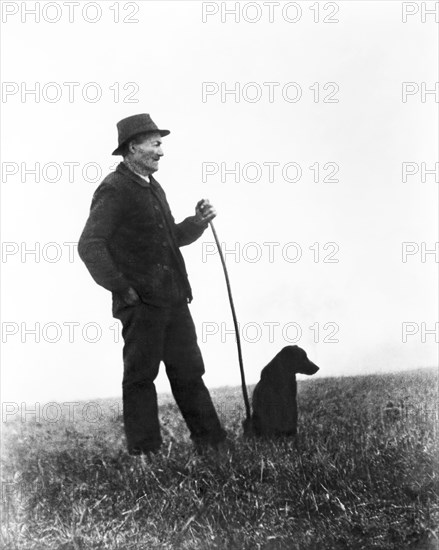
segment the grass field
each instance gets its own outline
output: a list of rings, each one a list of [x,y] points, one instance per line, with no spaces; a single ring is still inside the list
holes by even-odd
[[[232,441],[231,450],[223,456],[194,456],[186,428],[171,397],[161,395],[160,410],[164,440],[162,452],[146,464],[126,454],[119,401],[110,400],[42,408],[24,418],[22,409],[3,420],[2,517],[2,548],[9,550],[149,549],[252,550],[390,549],[437,550],[438,546],[439,504],[437,374],[432,368],[400,373],[299,381],[299,425],[298,450],[290,441],[264,442],[242,439],[241,427],[243,416],[240,388],[224,388],[211,392]]]

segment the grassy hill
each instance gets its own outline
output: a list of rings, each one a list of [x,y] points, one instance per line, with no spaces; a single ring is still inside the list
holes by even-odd
[[[253,550],[395,549],[436,550],[438,546],[439,502],[437,373],[432,368],[400,373],[299,381],[299,433],[297,449],[291,441],[265,442],[242,439],[243,409],[240,388],[223,388],[211,391],[218,411],[232,439],[232,449],[224,456],[194,456],[185,425],[171,397],[161,395],[160,410],[164,441],[162,452],[145,465],[125,452],[120,401],[114,400],[40,406],[33,415],[18,406],[3,418],[2,519],[2,547],[8,550],[156,549]]]

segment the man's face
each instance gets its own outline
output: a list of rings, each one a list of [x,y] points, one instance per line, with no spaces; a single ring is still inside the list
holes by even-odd
[[[132,149],[132,159],[136,164],[144,169],[149,173],[153,173],[157,171],[159,166],[159,161],[163,154],[161,147],[162,143],[160,134],[158,133],[151,134],[145,137],[144,141],[140,143],[131,145]]]

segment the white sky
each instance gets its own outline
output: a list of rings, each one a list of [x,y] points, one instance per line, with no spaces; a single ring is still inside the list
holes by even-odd
[[[417,93],[402,101],[402,82],[414,82],[432,90],[438,80],[438,28],[433,14],[422,20],[421,9],[403,23],[401,1],[320,3],[320,20],[338,6],[338,23],[313,22],[312,2],[298,2],[302,13],[295,24],[284,20],[279,6],[270,24],[266,5],[259,23],[234,22],[232,15],[222,24],[219,12],[202,22],[202,1],[137,2],[139,23],[114,23],[115,2],[98,2],[103,17],[95,23],[85,22],[81,14],[86,2],[81,2],[73,23],[63,2],[58,23],[44,21],[58,13],[45,2],[25,2],[41,11],[39,24],[30,14],[23,23],[22,3],[4,2],[2,32],[2,90],[19,92],[4,96],[1,106],[2,138],[2,398],[6,401],[59,401],[121,395],[122,341],[116,342],[114,329],[120,322],[111,317],[111,294],[96,285],[76,253],[71,263],[65,242],[77,242],[85,223],[96,183],[93,168],[84,179],[81,171],[86,163],[98,163],[104,177],[118,158],[110,156],[117,143],[116,121],[131,114],[149,112],[159,127],[170,128],[157,178],[164,188],[177,222],[191,214],[198,199],[208,197],[219,212],[214,226],[228,250],[238,246],[238,255],[226,254],[239,322],[243,327],[243,351],[248,383],[257,382],[261,368],[296,335],[290,322],[301,326],[300,344],[321,368],[318,376],[346,375],[437,365],[437,336],[428,333],[422,342],[421,328],[434,329],[438,320],[437,291],[438,258],[431,254],[422,261],[421,248],[433,249],[437,240],[437,176],[429,175],[423,183],[419,173],[402,180],[402,162],[413,162],[433,169],[438,153],[438,99]],[[202,256],[214,241],[209,229],[198,242],[183,250],[194,294],[191,307],[206,365],[205,380],[209,387],[240,384],[234,337],[223,332],[233,327],[219,255]],[[202,82],[258,84],[264,95],[252,104],[243,94],[237,103],[230,94],[223,103],[219,93],[202,101]],[[228,165],[258,163],[263,171],[259,182],[244,181],[254,176],[251,170],[236,182],[230,174],[223,183],[219,173],[202,182],[202,165],[207,162]],[[334,161],[339,167],[338,182],[315,182],[309,167],[318,161],[324,177],[323,164]],[[121,98],[134,89],[122,90],[129,81],[137,84],[136,103],[115,102],[113,83],[119,83]],[[302,178],[294,184],[282,179],[282,166],[293,161],[302,167]],[[288,82],[299,83],[303,96],[294,104],[283,99],[281,89]],[[84,100],[81,92],[90,81],[98,84],[103,97],[93,104]],[[87,322],[101,326],[101,340],[91,344],[81,333]],[[338,84],[337,103],[322,103],[327,81]],[[402,242],[413,242],[420,250],[402,262]],[[325,243],[337,243],[336,264],[321,261],[333,248],[322,250]],[[20,91],[40,85],[39,101],[30,95],[21,100]],[[128,16],[137,3],[119,2],[120,18]],[[241,12],[250,19],[256,12],[253,3],[241,2]],[[22,170],[40,163],[40,182]],[[169,390],[163,367],[156,383],[159,391]],[[295,255],[291,243],[299,244],[303,255],[296,263],[285,260]],[[41,252],[22,261],[20,253],[37,245]],[[402,324],[410,322],[415,333],[402,341]],[[264,82],[279,82],[271,103]],[[336,343],[323,342],[331,333],[329,323],[337,324]],[[71,103],[64,82],[78,82]],[[40,342],[24,331],[38,323]],[[309,87],[318,82],[321,95],[317,104]],[[280,163],[270,183],[267,162]],[[57,91],[52,81],[63,92],[58,102],[46,101]],[[313,262],[312,244],[318,243],[320,262]],[[72,343],[66,323],[78,323]],[[79,163],[70,182],[67,163]],[[270,263],[267,242],[277,243]],[[309,327],[320,327],[318,342]],[[87,7],[86,16],[94,17],[94,7]],[[46,261],[59,251],[59,262]],[[59,341],[50,343],[58,327]],[[251,261],[259,251],[260,261]]]

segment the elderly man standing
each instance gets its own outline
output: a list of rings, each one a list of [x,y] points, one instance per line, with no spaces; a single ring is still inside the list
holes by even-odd
[[[193,299],[182,255],[178,247],[190,244],[200,237],[216,214],[209,202],[201,199],[196,206],[195,214],[176,225],[163,190],[153,176],[163,155],[161,138],[169,134],[169,130],[159,130],[148,114],[139,114],[121,120],[118,124],[118,146],[112,155],[123,155],[123,161],[102,182],[94,193],[89,217],[78,243],[78,252],[96,282],[113,293],[112,315],[122,322],[124,372],[123,379],[123,413],[128,452],[134,456],[158,451],[162,441],[158,417],[157,397],[154,381],[158,373],[160,361],[164,362],[174,397],[190,431],[191,437],[197,448],[217,447],[226,437],[203,380],[204,366],[188,304]]]

